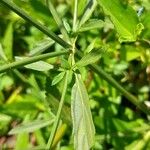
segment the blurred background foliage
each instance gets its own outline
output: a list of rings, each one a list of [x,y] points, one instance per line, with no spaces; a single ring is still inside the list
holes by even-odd
[[[46,61],[55,67],[54,69],[44,72],[40,72],[36,70],[26,68],[10,71],[6,73],[0,74],[0,148],[13,148],[16,150],[31,148],[36,146],[42,149],[48,139],[51,128],[51,123],[45,121],[54,119],[54,113],[57,109],[58,103],[63,86],[61,82],[55,86],[51,86],[52,79],[59,73],[58,66],[60,66],[61,58],[53,58]],[[101,19],[105,22],[101,28],[80,32],[77,43],[77,47],[84,52],[85,50],[89,51],[94,47],[102,47],[105,49],[98,64],[100,66],[111,75],[142,102],[145,102],[150,107],[150,25],[150,0],[126,0],[137,12],[140,20],[144,26],[144,30],[136,42],[128,43],[119,43],[117,33],[108,17],[104,15],[103,11],[98,5],[92,15],[91,19]],[[96,130],[95,144],[93,149],[98,150],[106,150],[111,149],[118,150],[122,149],[129,150],[146,150],[150,149],[150,132],[149,117],[144,114],[132,104],[114,88],[108,83],[87,68],[81,68],[84,81],[89,94],[92,113]],[[0,4],[0,54],[2,58],[3,50],[6,56],[4,56],[5,61],[0,60],[0,65],[15,60],[15,56],[27,56],[31,53],[32,49],[41,44],[48,38],[37,29],[8,9]],[[51,14],[45,5],[45,1],[41,0],[13,0],[16,4],[34,18],[54,32],[60,35],[60,32]],[[73,146],[72,131],[69,112],[71,87],[67,87],[66,106],[62,114],[62,118],[68,124],[67,128],[61,128],[65,135],[59,139],[59,143],[56,149],[67,150],[72,150]],[[52,0],[66,27],[69,34],[71,35],[72,18],[73,14],[74,0]],[[8,132],[17,125],[35,121],[38,121],[36,125],[40,125],[43,119],[43,127],[33,129],[31,133],[25,132],[14,135],[8,135]],[[81,0],[79,3],[78,17],[80,18],[84,10],[85,4],[88,0]],[[52,107],[50,110],[46,107],[45,96],[46,91],[50,92],[49,102]],[[63,48],[54,43],[48,51],[59,51]]]

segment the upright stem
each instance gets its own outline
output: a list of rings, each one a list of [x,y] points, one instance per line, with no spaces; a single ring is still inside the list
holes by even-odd
[[[61,112],[64,102],[67,89],[67,82],[69,74],[68,70],[66,73],[64,84],[64,85],[61,98],[59,105],[58,111],[57,112],[56,119],[52,128],[52,130],[47,144],[45,150],[49,150],[48,149],[50,150],[52,146],[55,135],[57,130],[61,114]]]
[[[43,54],[37,56],[25,58],[25,59],[11,63],[4,65],[0,67],[0,73],[7,71],[11,69],[16,68],[29,64],[40,60],[49,58],[58,56],[66,54],[70,53],[69,52],[68,50],[63,50],[65,51],[58,52],[54,52]]]
[[[67,43],[67,42],[63,40],[58,36],[54,33],[48,30],[47,27],[44,26],[38,22],[34,19],[32,18],[28,15],[22,10],[17,6],[9,0],[0,0],[0,3],[4,4],[6,6],[12,10],[17,14],[22,17],[22,18],[26,20],[36,27],[41,31],[47,35],[52,39],[58,43],[63,47],[66,48],[70,48],[71,46],[71,45]]]

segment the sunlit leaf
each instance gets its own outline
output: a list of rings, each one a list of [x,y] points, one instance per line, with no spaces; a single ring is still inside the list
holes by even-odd
[[[119,35],[119,40],[120,42],[124,42],[129,41],[129,42],[134,41],[136,41],[137,37],[141,32],[144,27],[143,26],[141,23],[139,23],[138,17],[135,11],[127,4],[123,4],[123,2],[119,0],[98,0],[98,1],[100,5],[103,9],[105,13],[109,16],[115,27]]]
[[[71,106],[72,110],[73,128],[74,139],[75,149],[78,150],[89,150],[92,146],[94,142],[95,130],[94,126],[90,109],[89,100],[87,92],[83,82],[80,75],[76,74],[75,73],[76,80],[74,85],[72,89],[72,93],[71,98],[72,102]]]
[[[1,44],[0,45],[0,58],[1,58],[6,61],[7,61],[7,58],[5,54]]]
[[[10,60],[12,59],[13,55],[12,47],[13,45],[13,24],[14,23],[10,22],[7,27],[5,33],[3,40],[3,44],[2,42],[3,46],[3,48],[7,58]]]

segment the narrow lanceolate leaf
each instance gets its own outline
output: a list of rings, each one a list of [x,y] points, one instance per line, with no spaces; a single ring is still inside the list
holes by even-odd
[[[32,122],[25,123],[12,129],[9,133],[9,135],[22,133],[23,132],[32,132],[39,129],[47,126],[52,124],[54,121],[55,120],[36,120]]]
[[[56,9],[53,4],[51,0],[46,0],[46,2],[51,13],[52,13],[53,17],[55,20],[57,24],[60,29],[60,30],[63,35],[66,41],[67,39],[69,42],[69,37],[67,31],[64,26],[62,21],[59,15],[56,10]]]
[[[59,73],[57,76],[56,75],[52,81],[52,85],[54,85],[60,82],[63,78],[65,74],[65,72],[63,72]]]
[[[101,50],[98,50],[94,51],[93,49],[93,51],[89,53],[82,57],[82,59],[77,62],[74,66],[74,67],[78,67],[78,68],[86,66],[90,64],[94,63],[99,60],[102,54],[101,55]]]
[[[136,41],[137,37],[141,32],[144,27],[143,26],[141,23],[139,23],[138,17],[135,11],[127,4],[122,4],[124,3],[120,0],[98,0],[99,3],[102,8],[103,8],[104,12],[105,13],[109,16],[115,27],[119,35],[119,41],[122,42],[129,42]]]
[[[38,61],[24,66],[26,68],[38,71],[47,71],[51,69],[53,69],[53,65],[50,64],[46,62],[42,61]],[[23,57],[16,57],[14,58],[18,61],[19,60],[23,60]]]
[[[38,54],[40,54],[45,51],[49,48],[55,43],[52,39],[48,38],[44,40],[43,40],[38,43],[37,43],[33,49],[32,51],[31,49],[31,53],[30,51],[29,56],[34,56]]]
[[[83,14],[79,23],[79,29],[91,16],[91,15],[93,12],[97,4],[97,1],[95,0],[89,0],[89,1],[85,9]]]
[[[76,150],[90,150],[94,142],[95,130],[94,126],[90,109],[89,100],[87,92],[83,82],[80,75],[76,74],[75,73],[76,79],[75,83],[72,89],[72,93],[71,98],[72,102],[71,106],[72,110],[73,126],[74,141],[75,147]]]

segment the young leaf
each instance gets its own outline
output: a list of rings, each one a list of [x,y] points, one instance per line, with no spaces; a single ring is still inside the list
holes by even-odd
[[[75,148],[77,150],[89,150],[92,146],[94,142],[95,129],[94,126],[92,118],[92,115],[90,109],[89,100],[87,92],[83,82],[80,75],[76,74],[75,73],[76,80],[74,85],[72,89],[72,93],[71,98],[72,101],[71,106],[73,122],[73,129]]]
[[[83,14],[79,23],[79,27],[77,28],[79,28],[89,19],[95,8],[97,4],[97,1],[95,0],[89,0],[89,1],[85,9]]]
[[[95,52],[91,51],[93,52],[89,53],[82,57],[82,59],[77,62],[73,67],[76,67],[77,65],[78,68],[86,66],[90,64],[94,63],[100,59],[101,55],[101,54],[100,50],[96,50]]]
[[[136,41],[137,37],[141,32],[144,27],[143,26],[141,23],[139,23],[138,17],[135,11],[127,4],[123,4],[123,2],[119,0],[98,0],[98,1],[100,5],[103,9],[105,13],[109,16],[115,27],[119,35],[119,41],[122,42],[129,42]]]
[[[52,124],[54,121],[55,120],[36,120],[32,122],[25,123],[12,129],[9,133],[9,135],[18,134],[18,133],[27,132],[32,132],[39,129],[47,126]]]
[[[65,74],[65,72],[62,72],[60,73],[56,76],[54,78],[52,82],[52,85],[55,85],[62,80]]]
[[[86,22],[86,23],[81,26],[77,32],[83,32],[88,31],[94,29],[98,29],[104,27],[104,22],[101,20],[95,19],[93,19]]]

